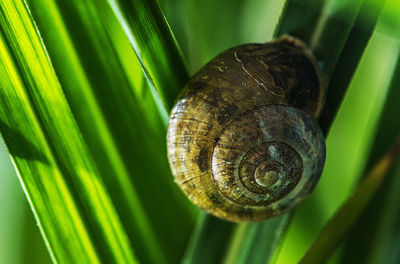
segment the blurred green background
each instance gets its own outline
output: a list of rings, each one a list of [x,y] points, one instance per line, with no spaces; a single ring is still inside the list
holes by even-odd
[[[297,209],[277,259],[277,263],[284,264],[300,259],[328,220],[353,191],[360,178],[378,157],[371,157],[371,151],[386,147],[400,127],[400,83],[397,78],[400,47],[400,24],[398,18],[400,14],[400,4],[393,0],[386,2],[376,27],[353,77],[349,88],[327,138],[327,161],[321,180],[311,197]],[[190,75],[197,71],[202,65],[221,51],[238,44],[252,42],[264,42],[271,39],[285,1],[238,0],[224,1],[164,0],[159,3],[164,12],[183,54],[183,57]],[[50,259],[43,242],[17,176],[2,140],[0,146],[0,263],[49,263]],[[389,250],[381,247],[383,241],[396,241],[391,252],[400,251],[400,233],[393,237],[387,235],[400,226],[397,212],[389,204],[400,199],[396,192],[400,185],[399,181],[394,181],[381,190],[380,201],[384,203],[380,209],[385,217],[376,221],[376,231],[370,233],[368,249],[372,249],[365,253],[369,263],[383,263],[374,261],[385,259],[389,262],[399,260],[398,252],[387,259]],[[345,244],[330,262],[334,263],[352,263]],[[327,1],[325,11],[333,13],[341,9],[341,1]],[[390,179],[400,178],[400,167],[398,163]],[[357,240],[358,234],[353,234],[354,238],[348,240],[354,244],[366,239]],[[378,229],[387,226],[388,221],[393,229]],[[346,23],[346,16],[336,18]],[[377,145],[377,135],[384,140]],[[385,113],[385,120],[381,113]]]
[[[51,263],[48,252],[24,193],[16,172],[6,148],[2,139],[0,141],[0,230],[0,263]]]

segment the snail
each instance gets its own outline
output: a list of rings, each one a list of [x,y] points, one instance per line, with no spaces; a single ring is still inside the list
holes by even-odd
[[[310,51],[300,40],[286,36],[264,44],[246,44],[232,48],[218,55],[193,76],[183,90],[171,112],[167,135],[168,158],[175,181],[192,202],[202,209],[220,218],[231,221],[260,221],[277,216],[295,207],[309,195],[315,187],[321,175],[325,160],[325,139],[316,121],[320,113],[324,99],[324,88],[322,75],[318,66]]]

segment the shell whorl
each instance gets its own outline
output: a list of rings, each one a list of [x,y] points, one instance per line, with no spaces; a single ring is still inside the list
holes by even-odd
[[[304,47],[297,46],[292,39],[285,38],[275,42],[264,44],[250,44],[237,47],[222,53],[201,69],[191,80],[182,92],[172,111],[168,131],[168,156],[175,180],[190,199],[201,208],[221,218],[233,221],[258,221],[276,216],[300,203],[312,190],[316,184],[322,171],[325,158],[325,147],[324,138],[314,119],[318,116],[322,106],[323,91],[317,66]]]

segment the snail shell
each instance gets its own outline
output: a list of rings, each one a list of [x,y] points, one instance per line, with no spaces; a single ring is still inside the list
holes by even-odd
[[[189,82],[182,92],[171,113],[168,130],[168,158],[176,182],[194,204],[215,216],[232,221],[258,221],[276,216],[298,205],[314,188],[321,174],[325,159],[325,144],[323,135],[315,120],[321,111],[324,94],[319,69],[307,48],[298,40],[287,36],[273,42],[262,44],[247,44],[230,49],[217,56],[201,69]]]

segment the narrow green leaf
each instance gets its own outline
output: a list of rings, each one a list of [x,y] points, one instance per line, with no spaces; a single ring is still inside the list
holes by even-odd
[[[398,241],[399,211],[398,206],[399,194],[398,189],[400,185],[399,179],[400,171],[400,163],[398,163],[397,168],[389,175],[376,195],[354,225],[349,234],[342,256],[343,262],[350,263],[357,261],[365,263],[399,263],[400,257],[396,248],[398,248]],[[398,122],[398,118],[400,97],[400,91],[398,88],[400,84],[400,64],[398,59],[397,63],[390,86],[383,112],[380,117],[374,142],[370,152],[368,164],[376,163],[379,158],[391,144],[390,140],[400,133],[400,127]],[[382,14],[381,25],[380,30],[392,45],[392,56],[400,50],[399,44],[400,34],[400,24],[398,21],[399,8],[396,1],[389,1],[391,3],[390,8],[386,8]],[[384,67],[390,67],[386,63]]]
[[[192,264],[211,263],[221,263],[225,251],[228,245],[227,241],[231,239],[232,235],[232,231],[236,224],[230,222],[224,221],[210,215],[203,213],[199,215],[197,225],[192,235],[184,256],[182,263]]]
[[[135,262],[133,251],[140,262],[148,263],[176,263],[181,257],[186,238],[192,227],[195,212],[172,181],[165,153],[165,124],[159,115],[159,110],[148,87],[136,56],[131,47],[122,27],[107,1],[28,1],[32,14],[41,35],[40,39],[23,1],[2,1],[3,59],[3,85],[8,88],[1,91],[2,105],[0,129],[15,161],[26,189],[55,259],[59,262],[88,263],[105,262],[118,263]]]
[[[346,41],[337,57],[334,65],[328,66],[326,70],[330,72],[329,83],[327,89],[326,100],[325,107],[321,116],[320,124],[323,131],[327,133],[339,108],[348,87],[366,47],[371,37],[379,18],[386,0],[364,0],[359,10],[357,17],[353,22],[352,26],[348,33]],[[330,39],[333,37],[338,37],[334,34],[330,34],[331,38],[327,38],[325,42],[327,47],[325,52],[329,53],[329,47],[332,43],[336,43],[336,39]],[[337,31],[337,29],[331,29],[333,30]],[[328,30],[327,32],[332,32]]]
[[[91,263],[107,260],[111,262],[130,263],[136,262],[129,242],[110,199],[79,131],[47,56],[28,12],[22,1],[0,1],[0,23],[2,31],[0,37],[0,78],[2,85],[0,97],[0,129],[18,170],[32,207],[39,221],[55,262],[72,262]]]
[[[224,261],[225,264],[232,263],[272,263],[277,256],[278,250],[283,241],[282,238],[286,231],[287,226],[290,222],[291,214],[285,214],[265,222],[242,224],[238,226]]]
[[[16,253],[21,257],[21,261],[15,263],[33,263],[48,264],[53,263],[51,258],[49,252],[42,235],[37,225],[37,222],[34,216],[23,191],[20,184],[19,184],[17,189],[21,190],[24,200],[24,205],[20,208],[24,210],[24,222],[21,231],[24,234],[20,237],[23,241],[21,245],[21,252]],[[3,239],[7,239],[10,237],[6,237]],[[8,263],[13,263],[11,262],[4,261]]]
[[[288,2],[286,10],[287,19],[283,19],[280,27],[276,32],[277,36],[286,33],[298,37],[307,43],[310,47],[318,61],[325,75],[327,86],[326,100],[324,109],[320,119],[320,124],[322,129],[326,134],[334,118],[360,59],[373,31],[385,0],[379,0],[327,1],[305,1],[293,0]]]
[[[361,213],[378,189],[396,160],[400,150],[400,137],[393,145],[390,151],[378,162],[356,190],[354,194],[328,223],[300,262],[301,263],[322,263],[328,259],[330,255],[342,240],[347,232],[357,219]]]
[[[354,240],[353,239],[347,240],[347,245],[351,246],[354,256],[349,257],[348,254],[343,254],[349,264],[359,254],[360,250],[364,250],[367,246],[369,251],[363,251],[365,254],[358,259],[365,259],[365,263],[371,264],[376,263],[397,264],[400,260],[400,252],[397,250],[399,246],[399,235],[398,231],[399,225],[399,207],[398,209],[399,194],[398,190],[400,185],[400,160],[390,176],[390,181],[385,181],[385,185],[380,190],[380,196],[369,205],[370,208],[364,211],[364,214],[359,217],[357,222],[353,226],[353,227],[357,226],[357,230],[352,230],[353,233],[359,230],[358,223],[361,228],[369,227],[367,234],[366,241],[360,240],[356,247],[350,243]],[[366,222],[362,217],[367,214],[367,218],[371,221]],[[373,221],[376,219],[371,219],[371,215],[378,219],[378,221]]]
[[[108,0],[119,20],[131,44],[134,49],[149,84],[156,99],[159,98],[162,104],[159,104],[160,112],[167,124],[168,115],[179,92],[188,80],[188,76],[175,40],[165,19],[160,9],[155,0]]]

